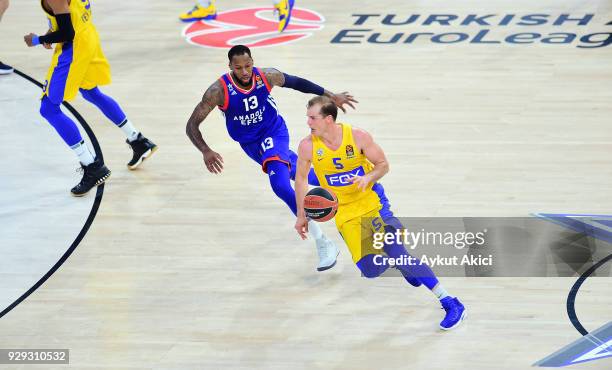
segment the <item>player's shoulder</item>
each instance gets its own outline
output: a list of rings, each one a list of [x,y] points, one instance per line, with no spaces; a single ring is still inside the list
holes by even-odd
[[[285,81],[283,73],[277,69],[268,67],[269,68],[259,68],[260,73],[263,74],[267,81],[273,86],[283,86]]]
[[[301,155],[311,155],[313,146],[312,136],[308,135],[301,140],[298,146],[298,154]]]
[[[279,69],[272,67],[254,67],[257,68],[261,73],[268,74],[275,74],[282,73]]]
[[[371,134],[367,131],[361,128],[360,128],[353,126],[351,127],[352,131],[353,139],[358,146],[361,147],[370,143],[374,140]]]

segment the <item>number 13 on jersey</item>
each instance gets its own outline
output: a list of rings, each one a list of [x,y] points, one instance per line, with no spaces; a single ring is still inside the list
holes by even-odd
[[[243,99],[244,105],[245,105],[245,109],[247,112],[253,109],[256,109],[258,106],[257,96],[251,96],[251,97]]]

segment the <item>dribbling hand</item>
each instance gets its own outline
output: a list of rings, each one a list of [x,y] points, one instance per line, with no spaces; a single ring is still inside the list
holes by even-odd
[[[209,172],[217,174],[221,173],[223,168],[223,159],[219,153],[210,150],[203,153],[204,163]]]
[[[303,240],[307,240],[308,226],[308,220],[305,218],[307,217],[299,216],[298,217],[295,224],[295,228],[298,233]]]

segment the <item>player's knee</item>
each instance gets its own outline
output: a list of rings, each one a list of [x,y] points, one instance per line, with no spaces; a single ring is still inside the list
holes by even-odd
[[[295,196],[292,188],[290,183],[288,167],[285,163],[278,161],[272,161],[268,163],[266,167],[270,181],[271,186],[275,194],[279,197],[283,199],[286,197]]]
[[[48,119],[53,116],[56,115],[61,112],[60,108],[58,104],[54,104],[49,98],[45,96],[41,101],[41,104],[39,112],[44,118]]]
[[[96,98],[100,96],[101,93],[97,86],[95,88],[87,90],[85,89],[79,89],[80,92],[84,99],[90,102],[92,102],[96,101]]]
[[[385,272],[388,267],[388,265],[377,263],[375,261],[375,254],[369,254],[362,257],[356,264],[361,272],[363,277],[370,278],[375,278],[381,275]]]
[[[383,212],[381,212],[381,216],[383,220],[387,225],[385,228],[385,232],[396,232],[396,230],[401,230],[405,228],[402,224],[400,220],[391,213],[391,215],[383,215]],[[388,231],[387,229],[388,227],[392,228]]]

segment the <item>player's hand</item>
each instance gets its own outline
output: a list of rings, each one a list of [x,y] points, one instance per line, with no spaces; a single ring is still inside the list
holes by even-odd
[[[355,110],[355,106],[351,103],[357,103],[359,102],[354,99],[354,97],[347,92],[343,92],[339,94],[332,94],[331,98],[335,105],[345,113],[346,113],[346,110],[343,105],[346,104]]]
[[[24,42],[26,43],[28,47],[32,47],[35,46],[32,41],[33,37],[37,35],[34,34],[32,33],[28,33],[30,34],[24,36]]]
[[[357,185],[358,189],[362,191],[365,191],[368,187],[371,181],[369,175],[364,175],[366,176],[355,176],[349,180],[353,183]]]
[[[217,174],[222,172],[223,166],[223,159],[219,153],[209,150],[205,152],[204,151],[203,156],[205,165],[209,172]]]
[[[308,220],[303,216],[298,216],[295,224],[295,228],[298,233],[303,240],[307,240],[308,226]]]

